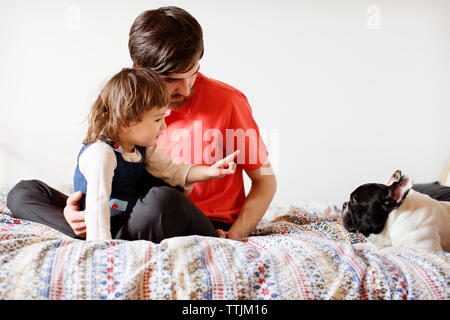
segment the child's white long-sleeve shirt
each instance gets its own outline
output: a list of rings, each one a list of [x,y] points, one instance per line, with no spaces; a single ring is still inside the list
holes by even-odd
[[[85,208],[85,218],[87,235],[86,240],[111,240],[110,223],[110,212],[109,203],[112,187],[112,182],[117,163],[115,152],[108,144],[102,141],[96,141],[79,156],[79,167],[80,171],[84,176],[87,182],[87,186]],[[158,178],[173,186],[179,186],[188,191],[192,190],[193,184],[186,185],[186,178],[189,171],[193,165],[176,161],[168,157],[154,145],[147,148],[144,167],[149,173]],[[137,162],[141,161],[141,155],[136,147],[132,153],[121,152],[125,161],[133,162]]]

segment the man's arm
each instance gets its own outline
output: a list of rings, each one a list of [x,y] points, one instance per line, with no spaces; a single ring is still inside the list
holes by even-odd
[[[272,200],[275,194],[277,185],[276,178],[272,168],[268,159],[261,168],[252,171],[246,172],[252,182],[251,188],[242,207],[238,217],[228,232],[224,233],[218,232],[218,234],[230,239],[239,240],[249,236],[253,231],[264,215]]]

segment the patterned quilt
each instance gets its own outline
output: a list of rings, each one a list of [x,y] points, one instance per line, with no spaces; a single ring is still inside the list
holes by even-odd
[[[387,254],[362,245],[356,246],[352,244],[366,242],[362,235],[346,232],[340,224],[338,207],[328,204],[308,202],[294,205],[272,205],[250,238],[241,241],[195,236],[171,238],[157,244],[146,241],[128,241],[120,240],[87,242],[70,238],[46,226],[13,218],[7,213],[0,213],[0,299],[7,299],[362,299],[450,299],[450,254],[443,252],[426,253],[403,249]]]

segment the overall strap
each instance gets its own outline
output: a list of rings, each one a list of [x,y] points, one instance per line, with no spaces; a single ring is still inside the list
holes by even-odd
[[[123,151],[119,144],[116,142],[102,135],[100,138],[100,140],[106,143],[117,153],[121,154],[124,152]],[[141,155],[141,161],[139,162],[145,162],[146,152],[146,147],[135,146],[135,147]]]

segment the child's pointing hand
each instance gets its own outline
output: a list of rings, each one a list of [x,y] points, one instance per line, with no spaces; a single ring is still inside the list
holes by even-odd
[[[234,159],[240,152],[238,149],[237,151],[218,161],[210,166],[192,166],[187,175],[186,180],[186,185],[193,183],[210,179],[216,179],[224,177],[224,176],[234,174],[236,170],[237,165],[234,161]]]
[[[235,157],[240,153],[240,150],[237,150],[237,151],[218,161],[214,164],[209,167],[208,166],[207,173],[210,178],[214,178],[216,179],[221,178],[227,175],[233,174],[235,173],[237,164],[234,161]]]

